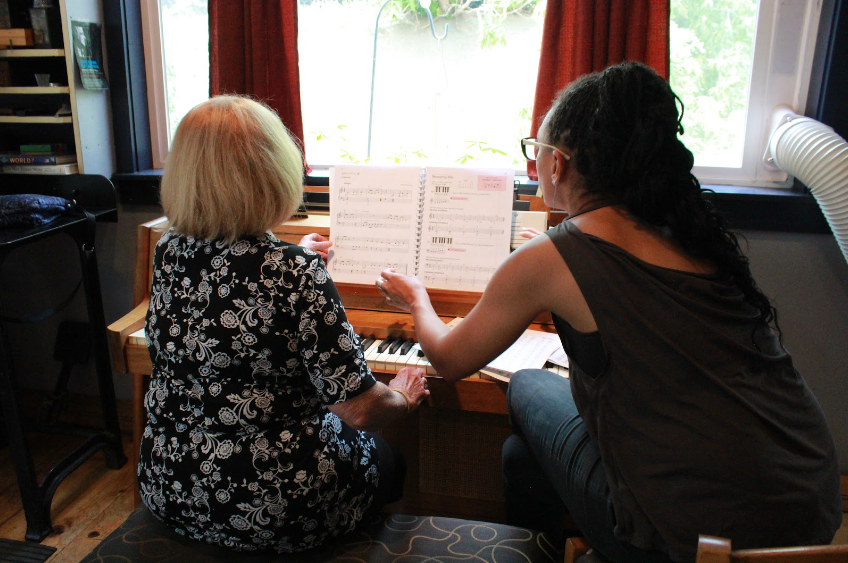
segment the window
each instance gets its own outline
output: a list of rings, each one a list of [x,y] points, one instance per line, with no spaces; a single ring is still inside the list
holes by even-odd
[[[798,113],[803,113],[810,76],[812,57],[821,8],[820,3],[802,0],[714,0],[709,3],[693,0],[672,0],[670,44],[671,48],[671,84],[685,104],[683,140],[696,156],[694,172],[702,183],[768,187],[789,186],[787,175],[762,162],[770,132],[772,111],[781,104],[790,106]]]
[[[417,0],[299,0],[299,47],[304,133],[309,163],[314,169],[342,162],[456,164],[525,168],[516,140],[528,135],[540,49],[545,0],[442,0],[423,5]],[[761,186],[788,186],[786,175],[763,162],[773,108],[784,103],[800,113],[804,108],[821,3],[797,0],[672,0],[671,45],[671,85],[685,103],[684,141],[696,155],[695,173],[703,183]],[[208,29],[206,0],[142,0],[155,163],[163,163],[174,127],[188,109],[208,96]]]
[[[144,36],[145,61],[148,84],[148,103],[151,120],[151,130],[153,161],[156,168],[162,167],[177,125],[184,115],[195,105],[209,97],[208,14],[208,0],[142,0],[142,21]]]
[[[524,168],[524,160],[516,141],[529,132],[540,50],[545,1],[541,0],[504,0],[433,2],[424,8],[415,0],[361,0],[341,3],[334,0],[300,0],[298,18],[302,100],[305,139],[310,165],[330,165],[340,162],[459,164]],[[433,9],[435,21],[432,27],[426,9]],[[328,41],[327,29],[333,29],[332,41]]]

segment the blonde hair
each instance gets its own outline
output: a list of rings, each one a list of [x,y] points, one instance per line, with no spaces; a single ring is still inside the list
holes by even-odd
[[[302,200],[303,162],[300,150],[275,112],[263,104],[245,97],[227,95],[215,97],[198,105],[188,112],[178,126],[165,167],[161,185],[161,200],[164,211],[173,227],[182,233],[206,239],[221,239],[231,242],[242,236],[261,234],[289,218]]]

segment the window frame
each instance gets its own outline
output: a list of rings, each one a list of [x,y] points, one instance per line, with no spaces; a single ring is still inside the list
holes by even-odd
[[[162,31],[161,13],[159,7],[159,0],[140,0],[143,47],[145,58],[145,66],[152,163],[154,169],[163,169],[170,147],[170,140],[167,109],[167,87],[165,77],[165,58]]]

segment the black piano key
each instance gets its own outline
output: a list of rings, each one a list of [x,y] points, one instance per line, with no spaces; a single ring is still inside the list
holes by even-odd
[[[417,356],[420,358],[426,358],[426,357],[422,349],[418,349],[417,352]]]
[[[395,342],[391,344],[391,345],[388,349],[388,353],[391,354],[395,354],[398,350],[403,344],[404,342],[402,339],[398,338]]]
[[[412,347],[415,343],[413,339],[409,339],[403,343],[403,345],[400,350],[400,355],[403,356],[407,355]]]
[[[375,342],[375,339],[373,335],[363,339],[360,344],[361,350],[362,348],[363,353],[367,351]]]
[[[390,337],[387,337],[379,346],[377,349],[378,352],[381,353],[385,352],[388,347],[392,345],[395,341],[396,340]]]

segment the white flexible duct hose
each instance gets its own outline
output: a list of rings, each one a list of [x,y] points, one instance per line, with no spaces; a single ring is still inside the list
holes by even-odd
[[[835,237],[844,257],[848,262],[848,142],[827,126],[813,119],[786,112],[780,120],[787,120],[773,132],[769,140],[769,151],[774,163],[777,167],[800,180],[810,191],[816,199]]]

